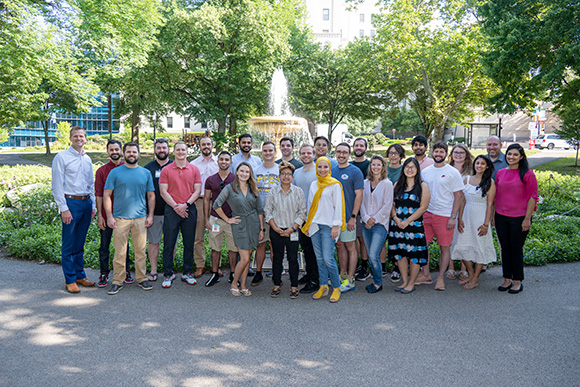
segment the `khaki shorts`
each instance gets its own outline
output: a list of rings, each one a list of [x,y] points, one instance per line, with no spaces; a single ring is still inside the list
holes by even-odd
[[[153,223],[151,227],[147,228],[147,239],[148,243],[158,244],[161,242],[163,233],[164,215],[154,215]]]
[[[208,239],[210,248],[215,251],[219,251],[221,252],[223,244],[224,237],[225,237],[226,245],[228,250],[237,253],[238,249],[234,242],[232,230],[231,225],[225,222],[223,219],[210,216],[209,222],[212,229],[209,230],[209,234]],[[220,230],[216,232],[213,231],[213,224],[217,224]]]
[[[260,240],[259,242],[260,244],[266,242],[270,241],[270,228],[271,228],[269,224],[265,222],[265,226],[264,239]]]

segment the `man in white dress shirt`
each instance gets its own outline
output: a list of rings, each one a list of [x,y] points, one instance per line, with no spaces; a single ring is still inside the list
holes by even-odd
[[[95,282],[87,280],[84,268],[84,245],[90,223],[96,213],[96,207],[94,193],[94,180],[91,160],[82,147],[86,142],[86,130],[76,125],[70,131],[71,147],[57,154],[53,160],[52,169],[52,194],[61,214],[62,222],[62,241],[61,256],[62,266],[65,277],[65,288],[70,293],[79,293],[80,289],[77,284],[87,287],[94,286]]]

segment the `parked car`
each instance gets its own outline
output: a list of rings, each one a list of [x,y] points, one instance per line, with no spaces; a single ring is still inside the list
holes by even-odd
[[[554,149],[555,147],[567,149],[571,147],[567,140],[563,139],[557,134],[545,134],[538,137],[535,141],[535,147],[540,149],[544,149],[546,148],[550,150]]]

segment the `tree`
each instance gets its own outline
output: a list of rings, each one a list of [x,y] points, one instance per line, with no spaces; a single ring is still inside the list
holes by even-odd
[[[484,75],[480,60],[480,53],[485,50],[478,26],[473,22],[449,18],[444,25],[435,15],[451,10],[446,8],[452,1],[440,3],[434,0],[389,0],[384,13],[376,17],[377,34],[376,38],[381,50],[380,59],[389,76],[385,89],[392,93],[397,105],[405,100],[421,119],[425,135],[429,139],[432,134],[436,141],[442,140],[445,126],[450,121],[458,121],[471,114],[471,107],[485,105],[486,99],[493,89],[493,83]],[[459,11],[452,16],[456,17],[466,14]]]
[[[218,121],[218,132],[224,132],[229,125],[230,134],[234,134],[236,122],[263,111],[266,103],[271,75],[276,67],[289,55],[289,31],[288,24],[301,9],[297,0],[274,1],[258,0],[216,0],[205,2],[200,6],[184,8],[174,4],[167,12],[167,21],[159,35],[159,47],[155,52],[150,63],[158,68],[153,70],[160,77],[153,80],[164,94],[164,99],[180,113],[193,117],[198,121]]]
[[[556,102],[558,111],[563,112],[569,108],[574,110],[580,101],[580,83],[576,81],[580,76],[580,63],[578,59],[580,52],[580,42],[578,38],[578,25],[580,17],[580,3],[563,0],[533,0],[524,2],[512,0],[489,1],[479,5],[478,11],[482,21],[483,31],[489,43],[489,47],[484,56],[485,70],[502,89],[492,100],[497,111],[510,113],[520,108],[530,109],[536,106],[538,100],[551,100]]]
[[[0,58],[0,68],[6,71],[0,81],[0,124],[6,127],[33,121],[42,121],[45,137],[46,154],[50,154],[49,133],[50,117],[57,112],[66,112],[77,114],[87,111],[96,101],[98,90],[92,82],[94,74],[79,62],[80,54],[75,48],[69,36],[56,28],[57,24],[50,24],[50,18],[56,18],[56,12],[46,12],[44,23],[39,22],[47,5],[42,2],[16,0],[4,3],[0,6],[2,27],[0,33],[6,42]]]
[[[62,121],[57,124],[57,128],[56,137],[58,142],[66,148],[70,141],[70,136],[71,124],[66,121]]]
[[[112,132],[112,94],[119,92],[121,98],[133,95],[132,91],[125,91],[124,86],[131,84],[133,80],[127,78],[133,76],[132,71],[144,67],[148,62],[148,55],[157,43],[157,33],[164,20],[161,11],[161,0],[73,0],[72,2],[78,13],[77,17],[78,45],[82,47],[90,63],[95,67],[96,75],[95,81],[103,92],[107,94],[109,136]],[[133,119],[132,130],[132,138],[139,140],[139,119]],[[135,104],[131,110],[133,116],[140,117],[140,104]]]
[[[301,45],[307,47],[306,55],[295,49],[295,55],[299,57],[290,62],[290,87],[291,103],[296,110],[313,120],[318,119],[328,124],[328,137],[332,142],[332,135],[337,126],[347,117],[358,120],[367,120],[378,119],[381,114],[381,108],[388,99],[388,94],[381,93],[380,87],[384,72],[376,61],[375,46],[367,40],[361,39],[349,44],[346,48],[334,50],[328,46],[322,47],[318,45]]]

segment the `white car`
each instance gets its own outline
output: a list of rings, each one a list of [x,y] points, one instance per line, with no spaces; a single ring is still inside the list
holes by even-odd
[[[555,147],[567,149],[571,147],[567,140],[560,138],[558,134],[546,134],[538,137],[535,141],[535,147],[540,149],[544,149],[546,148],[550,150],[554,149]]]

